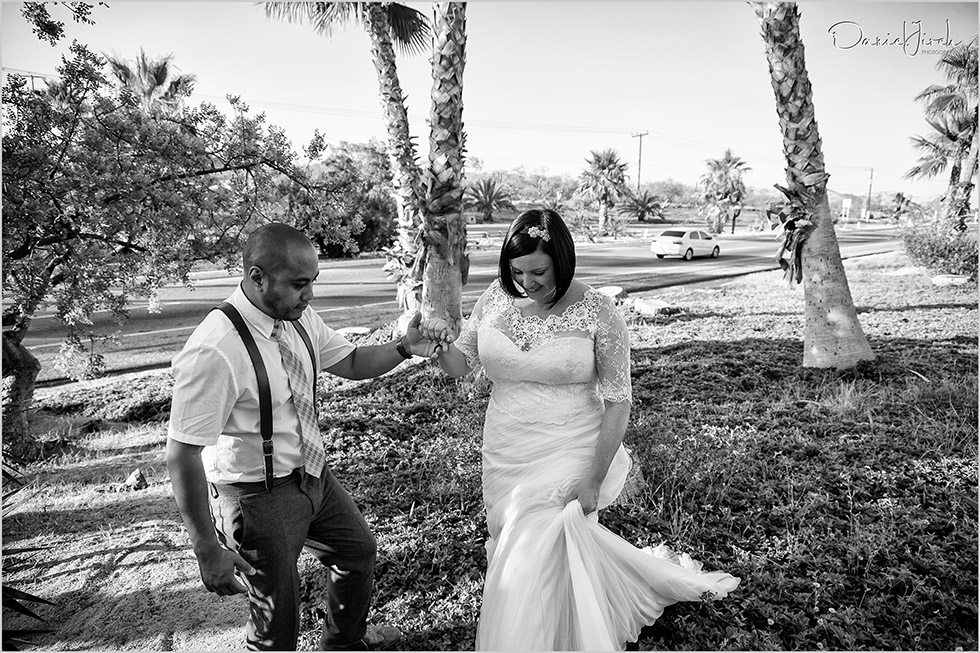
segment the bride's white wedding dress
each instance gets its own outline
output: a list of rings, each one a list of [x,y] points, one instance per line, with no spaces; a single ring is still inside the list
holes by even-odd
[[[566,504],[566,497],[590,469],[606,401],[631,401],[629,342],[625,322],[610,298],[591,289],[561,314],[542,318],[522,315],[519,304],[495,281],[480,299],[456,343],[473,367],[482,364],[493,384],[485,421],[483,448],[483,489],[490,538],[487,545],[489,563],[477,636],[477,650],[619,650],[674,602],[699,600],[706,591],[719,598],[736,588],[740,580],[724,572],[702,573],[698,562],[674,555],[661,546],[656,550],[636,548],[600,525],[595,514],[585,516],[577,500]],[[631,461],[621,446],[601,488],[599,508],[609,505],[622,490]]]

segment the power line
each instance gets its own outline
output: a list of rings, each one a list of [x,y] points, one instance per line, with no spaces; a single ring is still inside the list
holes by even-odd
[[[579,125],[562,125],[505,121],[471,119],[466,121],[467,125],[484,128],[549,132],[560,133],[625,134],[640,138],[639,149],[642,157],[642,137],[647,136],[661,143],[681,148],[711,152],[719,150],[720,146],[655,131],[643,130],[641,137],[639,129],[616,128]],[[257,107],[341,117],[379,121],[382,116],[380,110],[362,110],[262,100],[248,100],[242,96],[243,102]],[[32,78],[59,79],[60,75],[3,66],[3,71]],[[782,157],[745,150],[739,150],[742,154],[766,161],[782,161]],[[867,169],[867,165],[827,165],[831,170],[856,169]],[[224,101],[227,97],[197,92],[196,97],[211,100]],[[420,116],[410,117],[411,121],[422,122],[428,118]],[[638,160],[638,170],[637,179],[639,185],[641,164]],[[879,168],[878,170],[900,174],[900,172]]]
[[[7,67],[1,68],[4,72],[16,74],[16,75],[29,78],[31,83],[31,90],[36,92],[35,79],[41,79],[45,81],[59,79],[60,76],[52,74],[41,73],[33,71]]]
[[[622,127],[603,127],[583,125],[562,125],[506,121],[470,119],[466,121],[468,125],[493,129],[501,129],[563,133],[623,134],[639,132],[639,129]],[[247,104],[265,108],[361,119],[379,120],[382,116],[381,111],[348,109],[256,99],[252,100],[239,96]],[[702,149],[706,151],[717,151],[720,146],[675,136],[665,133],[647,131],[643,133],[661,142],[690,149]],[[46,78],[57,78],[58,75],[8,68],[3,68],[12,72]],[[227,97],[210,94],[196,93],[197,97],[210,100],[224,101]],[[747,154],[759,158],[774,160],[779,158],[753,152],[742,151]],[[410,116],[411,120],[422,121],[428,118],[420,116],[414,117]]]

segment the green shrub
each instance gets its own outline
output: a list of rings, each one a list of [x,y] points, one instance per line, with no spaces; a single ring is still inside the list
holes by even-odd
[[[953,232],[932,226],[918,226],[908,228],[902,233],[907,254],[912,261],[934,273],[964,275],[975,281],[978,277],[978,245],[975,235],[958,232]]]

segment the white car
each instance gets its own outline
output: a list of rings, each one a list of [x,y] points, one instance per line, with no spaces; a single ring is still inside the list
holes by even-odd
[[[709,256],[716,259],[720,254],[720,248],[717,242],[713,240],[711,235],[701,230],[669,229],[654,237],[650,246],[650,251],[660,258],[667,256],[680,256],[685,260],[690,260],[695,256]]]

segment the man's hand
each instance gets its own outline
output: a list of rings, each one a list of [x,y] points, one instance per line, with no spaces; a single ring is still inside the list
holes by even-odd
[[[198,561],[202,580],[208,591],[224,596],[232,595],[247,592],[247,588],[236,578],[236,570],[248,575],[256,574],[255,569],[239,555],[229,550],[219,547],[209,552],[198,555]]]
[[[433,359],[438,357],[445,347],[456,339],[450,328],[446,320],[431,318],[422,323],[421,314],[416,313],[408,325],[405,337],[405,345],[413,354]]]

